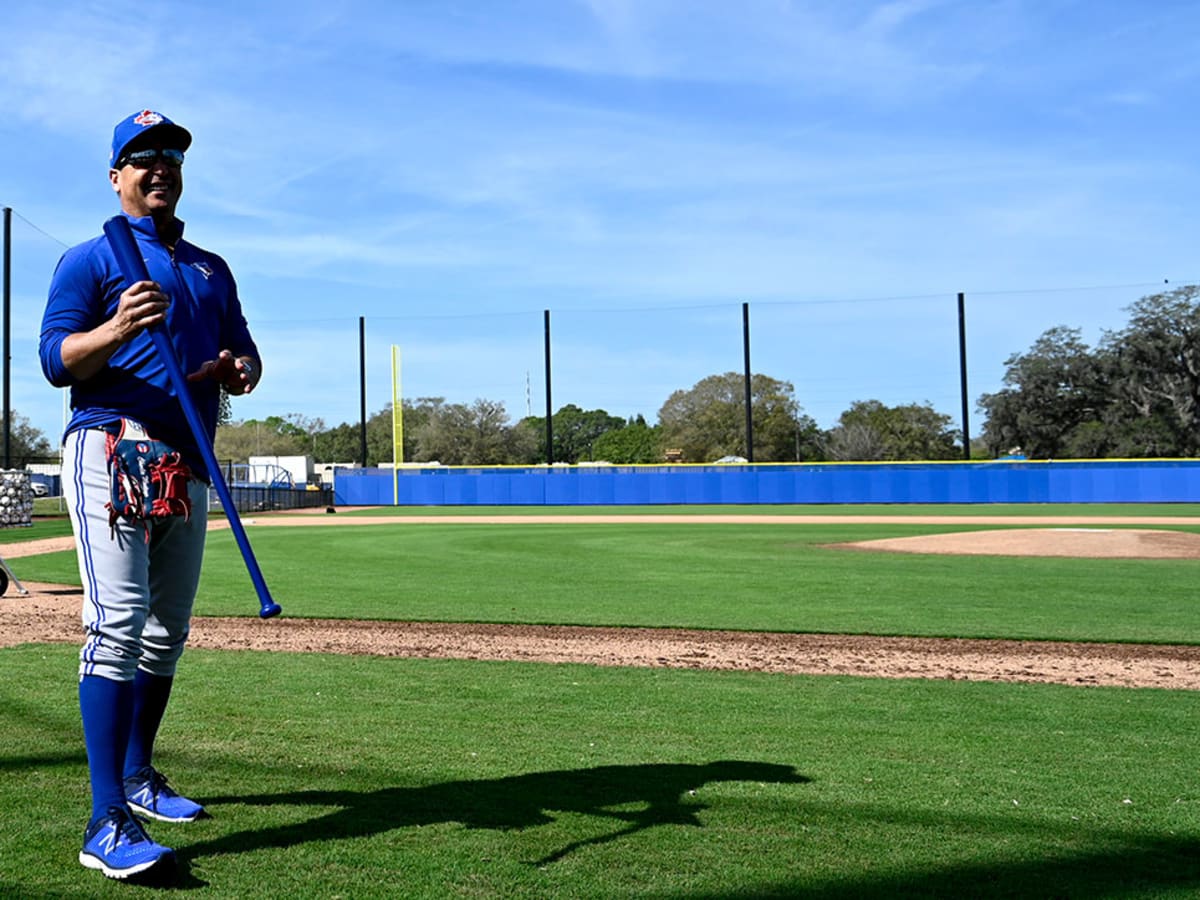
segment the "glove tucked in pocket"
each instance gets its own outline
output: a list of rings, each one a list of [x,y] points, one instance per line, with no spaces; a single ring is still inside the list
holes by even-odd
[[[192,474],[179,452],[165,443],[149,436],[142,425],[132,420],[123,419],[118,423],[108,426],[106,446],[111,485],[111,496],[107,506],[111,528],[119,518],[132,523],[146,523],[150,520],[178,516],[189,517],[192,509],[187,487]]]

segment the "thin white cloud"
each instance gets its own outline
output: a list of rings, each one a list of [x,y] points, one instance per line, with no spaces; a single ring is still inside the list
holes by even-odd
[[[869,11],[863,26],[864,32],[886,35],[895,31],[920,17],[945,5],[946,0],[893,0],[893,2],[886,2]]]
[[[431,309],[478,316],[507,311],[614,310],[570,342],[563,375],[598,406],[618,411],[633,396],[652,417],[665,386],[690,387],[689,359],[709,373],[731,368],[690,313],[674,316],[692,358],[664,352],[665,373],[627,345],[626,310],[920,294],[1000,288],[1136,282],[1193,269],[1198,191],[1193,154],[1196,54],[1182,37],[1200,28],[1200,12],[1177,0],[1135,8],[1113,0],[978,0],[698,3],[687,0],[517,0],[451,5],[362,0],[200,4],[14,0],[4,22],[22,36],[0,60],[0,198],[53,236],[72,243],[95,234],[116,206],[102,171],[112,124],[140,104],[158,107],[194,131],[181,213],[193,238],[230,259],[254,321],[267,322],[270,378],[254,402],[264,415],[293,411],[297,393],[328,421],[341,402],[305,364],[346,323]],[[487,394],[488,368],[504,372],[509,412],[524,404],[520,351],[429,333],[426,380],[430,390],[464,402]],[[979,325],[979,366],[1019,350],[1049,325],[1112,315],[1057,300]],[[884,369],[863,371],[858,382],[797,367],[797,375],[832,406],[881,382],[918,398],[939,389]],[[40,235],[22,235],[19,295],[36,308],[60,247]],[[821,327],[809,363],[844,330],[883,319],[859,306],[839,316],[805,313]],[[331,359],[342,393],[356,391],[356,362]],[[56,392],[49,400],[21,396],[57,418]],[[587,378],[587,359],[598,360],[604,375]],[[918,356],[928,346],[905,332]]]

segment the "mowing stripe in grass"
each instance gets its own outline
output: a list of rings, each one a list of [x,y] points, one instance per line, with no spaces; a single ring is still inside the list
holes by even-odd
[[[185,658],[170,717],[159,741],[158,762],[175,783],[207,803],[215,818],[185,828],[151,823],[151,834],[175,846],[185,866],[185,884],[215,896],[308,896],[725,897],[737,895],[820,897],[972,896],[1187,897],[1200,889],[1200,818],[1194,768],[1200,695],[1185,692],[834,678],[191,650]],[[104,896],[125,890],[81,869],[74,859],[87,806],[85,769],[74,706],[74,651],[65,647],[0,650],[0,804],[22,814],[0,817],[0,875],[10,894]]]
[[[954,531],[953,526],[886,525],[722,526],[581,523],[572,525],[394,525],[324,528],[260,528],[254,534],[256,553],[273,591],[289,615],[336,618],[635,626],[892,635],[1178,643],[1200,641],[1200,613],[1194,600],[1200,561],[979,557],[853,552],[827,548],[833,542]],[[230,533],[211,533],[197,610],[202,615],[254,615],[253,591]],[[22,579],[77,582],[73,553],[22,559]]]

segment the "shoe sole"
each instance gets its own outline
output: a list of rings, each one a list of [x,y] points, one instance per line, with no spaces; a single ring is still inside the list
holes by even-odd
[[[101,859],[85,851],[81,851],[79,855],[79,862],[86,868],[101,871],[106,877],[117,880],[124,880],[147,872],[160,866],[164,867],[169,863],[174,863],[174,852],[169,850],[157,858],[123,869],[115,869],[109,866]]]
[[[190,817],[170,817],[163,814],[142,806],[131,801],[127,801],[130,810],[137,815],[163,822],[176,823],[186,823],[193,822],[205,816],[205,813],[202,808]]]

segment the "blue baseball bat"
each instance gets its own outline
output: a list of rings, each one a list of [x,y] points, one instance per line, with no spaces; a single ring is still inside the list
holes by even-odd
[[[193,402],[186,378],[177,359],[165,321],[148,329],[156,350],[167,369],[168,375],[227,517],[260,601],[260,617],[264,619],[276,616],[282,611],[280,605],[273,601],[223,476],[212,445]],[[137,282],[151,280],[128,221],[124,215],[116,215],[104,223],[103,230],[114,253],[126,283],[126,288]]]

